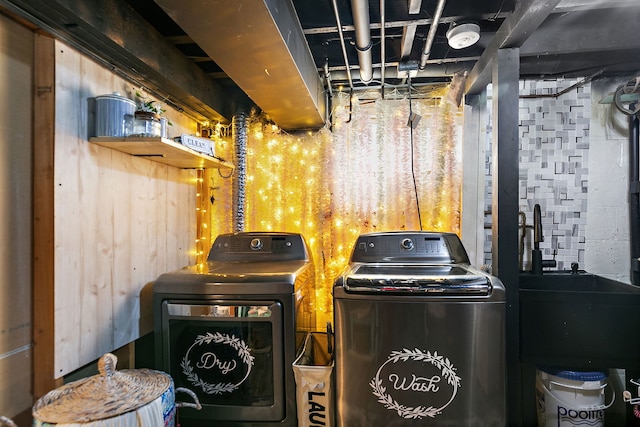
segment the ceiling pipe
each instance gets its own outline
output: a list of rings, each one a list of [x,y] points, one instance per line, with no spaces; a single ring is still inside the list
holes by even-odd
[[[372,55],[371,50],[372,44],[370,32],[370,24],[368,0],[351,0],[352,9],[356,41],[356,49],[358,54],[358,58],[360,70],[360,80],[364,83],[369,83],[372,79]]]
[[[332,2],[338,31],[341,44],[342,51],[345,63],[346,71],[350,88],[353,89],[353,82],[348,58],[344,38],[343,31],[341,23],[338,9],[336,0],[333,0]]]
[[[431,78],[452,77],[457,72],[469,71],[473,67],[472,63],[456,66],[451,66],[451,64],[436,64],[434,63],[424,70],[417,70],[417,74],[411,78]],[[331,82],[334,84],[348,79],[348,73],[344,70],[333,69],[331,72]],[[398,75],[397,67],[387,66],[385,70],[385,78],[390,79],[396,79]],[[377,81],[382,79],[381,71],[376,69],[372,74],[373,78]]]
[[[425,67],[429,58],[431,49],[437,30],[440,19],[445,6],[446,0],[439,0],[434,15],[421,56],[419,67],[420,70],[424,70]]]

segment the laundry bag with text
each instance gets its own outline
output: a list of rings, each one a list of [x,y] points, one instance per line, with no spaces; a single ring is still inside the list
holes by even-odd
[[[333,426],[333,369],[334,365],[331,340],[332,336],[329,327],[327,333],[313,332],[307,334],[301,351],[293,364],[294,375],[296,384],[296,392],[298,427]]]

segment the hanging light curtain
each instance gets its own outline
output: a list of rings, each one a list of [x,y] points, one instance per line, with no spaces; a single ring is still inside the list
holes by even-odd
[[[442,93],[431,90],[427,93],[416,93],[411,110],[422,118],[414,130],[408,125],[409,107],[406,94],[386,92],[384,100],[374,95],[362,94],[350,103],[348,93],[336,92],[333,101],[333,132],[324,129],[315,132],[285,133],[261,116],[249,116],[246,167],[245,231],[284,231],[301,233],[307,241],[316,265],[317,295],[316,302],[317,324],[322,325],[332,318],[331,291],[335,278],[347,264],[352,245],[358,235],[367,232],[398,230],[426,230],[459,232],[462,177],[461,158],[462,110],[441,101]],[[221,186],[211,210],[211,237],[230,230],[226,191],[229,185],[215,172],[208,172],[211,187]],[[419,224],[416,189],[423,223]]]

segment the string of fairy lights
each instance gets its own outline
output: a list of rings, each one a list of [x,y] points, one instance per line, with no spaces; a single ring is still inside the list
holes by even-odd
[[[332,287],[335,280],[348,263],[353,242],[361,233],[394,230],[427,230],[460,232],[462,111],[442,104],[431,88],[429,94],[414,93],[412,110],[423,117],[414,131],[414,146],[412,150],[407,119],[409,113],[406,98],[400,93],[386,92],[384,101],[364,92],[352,100],[346,92],[334,92],[331,130],[325,128],[310,132],[285,132],[261,114],[253,112],[246,117],[247,123],[244,222],[244,231],[278,231],[299,233],[304,236],[313,258],[316,272],[316,325],[323,325],[332,319]],[[222,175],[218,170],[198,171],[197,198],[197,250],[199,263],[204,263],[212,241],[217,235],[234,231],[234,210],[233,177]],[[210,137],[216,142],[216,155],[234,163],[236,154],[231,137],[214,132]],[[418,220],[410,167],[412,156],[415,163],[415,186],[420,195],[422,225]]]

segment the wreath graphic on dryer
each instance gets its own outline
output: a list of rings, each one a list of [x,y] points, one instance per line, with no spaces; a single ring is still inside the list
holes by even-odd
[[[249,377],[255,358],[251,353],[251,349],[242,339],[217,332],[213,333],[208,332],[204,335],[198,335],[187,351],[182,360],[180,366],[190,382],[199,387],[207,394],[219,394],[232,392],[238,389],[241,384]],[[236,383],[209,383],[200,378],[191,365],[190,354],[191,350],[196,346],[211,344],[211,343],[227,345],[236,351],[239,359],[246,367],[246,373],[242,379]],[[207,353],[208,358],[212,358],[217,367],[223,373],[229,372],[237,368],[236,361],[218,362],[214,353]]]
[[[375,376],[369,384],[373,389],[372,393],[385,408],[397,412],[398,416],[407,419],[421,419],[425,417],[435,418],[438,415],[455,399],[457,391],[460,386],[461,378],[455,373],[456,369],[449,359],[434,352],[424,352],[418,349],[410,350],[405,348],[401,351],[392,351],[385,362],[378,369]],[[440,370],[442,376],[437,380],[444,379],[453,388],[449,400],[440,407],[428,406],[422,406],[410,407],[402,404],[395,400],[384,384],[381,373],[386,366],[390,364],[403,363],[409,361],[429,363]],[[439,387],[431,383],[417,385],[417,392],[435,392],[439,391]],[[389,380],[397,379],[397,374],[393,373],[389,375]]]

